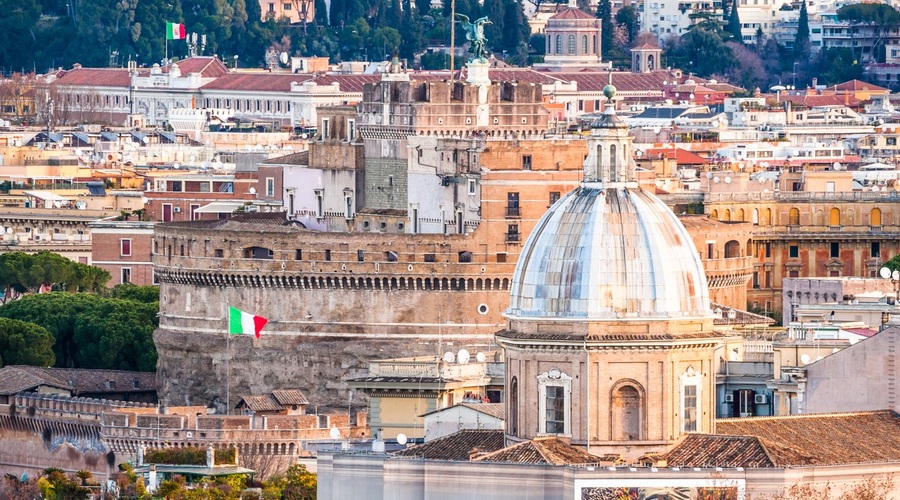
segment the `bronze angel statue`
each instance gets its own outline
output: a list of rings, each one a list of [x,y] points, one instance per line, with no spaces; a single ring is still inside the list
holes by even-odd
[[[477,19],[474,23],[470,22],[468,16],[457,13],[456,15],[462,27],[466,32],[466,38],[471,42],[471,46],[470,50],[473,55],[473,60],[485,59],[487,54],[486,43],[486,39],[484,35],[484,25],[488,24],[492,24],[488,17],[484,17]]]

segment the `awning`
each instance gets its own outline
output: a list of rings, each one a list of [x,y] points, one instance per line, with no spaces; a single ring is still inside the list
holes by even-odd
[[[244,206],[244,202],[231,202],[224,201],[220,202],[213,202],[199,208],[194,211],[196,213],[233,213],[238,208]]]
[[[27,191],[23,191],[23,194],[28,197],[36,198],[40,199],[44,201],[56,201],[67,202],[71,200],[61,196],[55,193],[49,191],[37,190],[29,190]]]

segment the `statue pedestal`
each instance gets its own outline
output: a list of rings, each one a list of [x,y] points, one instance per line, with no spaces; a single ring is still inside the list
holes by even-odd
[[[489,86],[491,82],[489,76],[489,62],[482,58],[480,58],[467,62],[467,82],[474,85],[484,85]]]

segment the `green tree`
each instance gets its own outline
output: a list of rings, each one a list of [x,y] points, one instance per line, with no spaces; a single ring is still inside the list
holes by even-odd
[[[728,18],[726,30],[735,42],[743,44],[743,37],[741,29],[741,23],[739,17],[738,2],[737,0],[733,0],[731,9]]]
[[[595,16],[601,20],[601,52],[603,59],[607,59],[613,47],[613,41],[614,29],[611,0],[600,0]]]
[[[624,27],[627,31],[628,37],[628,43],[634,41],[638,33],[638,15],[633,5],[626,5],[619,9],[615,17],[616,25]]]
[[[111,297],[120,299],[131,300],[150,304],[159,302],[160,293],[158,287],[154,286],[140,286],[130,283],[123,283],[112,288],[111,293]]]
[[[884,263],[883,267],[887,267],[892,271],[900,271],[900,254],[893,257]]]
[[[32,67],[28,63],[31,50],[37,40],[34,34],[33,29],[41,14],[41,6],[38,0],[0,0],[0,11],[4,12],[0,19],[0,48],[0,67],[9,68]]]
[[[810,51],[809,21],[806,3],[804,0],[801,5],[798,22],[798,27],[794,42],[794,52],[796,61],[806,61]]]
[[[53,351],[54,337],[47,329],[35,324],[7,318],[0,318],[0,367],[4,364],[11,365],[53,366],[55,359]]]
[[[413,60],[418,53],[422,50],[424,43],[424,27],[421,20],[421,16],[419,8],[413,9],[410,0],[403,0],[403,6],[402,19],[399,32],[401,40],[399,48],[399,57]]]

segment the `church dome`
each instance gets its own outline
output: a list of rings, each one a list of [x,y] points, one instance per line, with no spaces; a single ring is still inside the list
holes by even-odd
[[[606,183],[588,181],[559,200],[539,221],[523,247],[513,277],[510,306],[505,315],[512,319],[566,319],[579,320],[668,319],[709,316],[709,294],[701,260],[687,231],[674,214],[661,200],[631,182]]]

